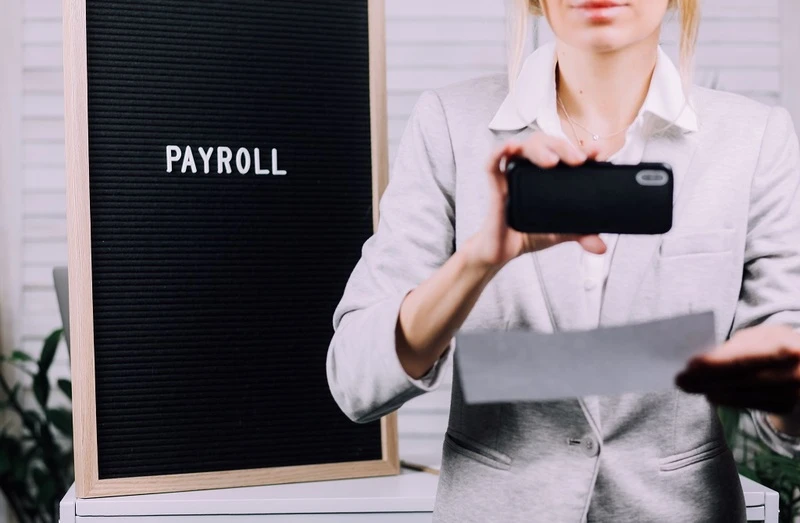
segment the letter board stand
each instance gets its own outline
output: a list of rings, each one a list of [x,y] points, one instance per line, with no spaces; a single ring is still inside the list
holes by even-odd
[[[327,0],[323,2],[284,0],[147,0],[125,3],[103,0],[64,0],[69,276],[77,497],[84,498],[389,475],[398,474],[396,414],[368,424],[354,424],[338,409],[328,389],[325,366],[334,310],[364,244],[376,225],[377,203],[387,175],[384,15],[383,0]]]

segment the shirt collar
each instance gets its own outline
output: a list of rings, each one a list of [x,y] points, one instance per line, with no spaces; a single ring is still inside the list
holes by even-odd
[[[560,128],[556,106],[555,77],[556,62],[555,43],[549,43],[540,47],[527,58],[518,77],[516,90],[508,95],[490,123],[489,128],[496,131],[510,131],[519,130],[535,122],[543,129]],[[648,114],[656,117],[666,124],[671,124],[687,132],[694,132],[698,130],[697,114],[686,101],[680,74],[668,55],[659,46],[657,61],[647,96],[639,114]]]

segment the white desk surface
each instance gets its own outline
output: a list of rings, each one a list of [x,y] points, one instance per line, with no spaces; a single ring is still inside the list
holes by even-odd
[[[744,493],[748,521],[765,521],[768,523],[777,523],[779,511],[779,496],[777,492],[751,480],[743,476],[739,476],[741,481]]]
[[[432,512],[438,479],[437,475],[421,472],[404,471],[396,476],[289,484],[175,493],[83,499],[74,499],[74,486],[65,497],[63,504],[74,500],[75,512],[78,516],[113,516],[281,514]]]
[[[401,513],[430,514],[433,509],[438,477],[430,473],[404,471],[397,476],[278,485],[175,493],[84,499],[75,499],[74,485],[61,502],[61,523],[74,523],[82,521],[100,521],[110,517],[121,523],[145,517],[161,521],[174,521],[169,516],[204,516],[203,521],[223,521],[235,515],[237,520],[255,521],[258,514],[362,514],[368,518],[378,514],[395,514],[401,522]],[[778,493],[741,476],[749,521],[777,522]]]

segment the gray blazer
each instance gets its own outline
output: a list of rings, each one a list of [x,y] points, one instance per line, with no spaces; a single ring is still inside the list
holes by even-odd
[[[735,466],[714,410],[703,397],[675,391],[535,403],[466,406],[455,379],[434,518],[439,523],[631,521],[744,522],[744,502]],[[698,88],[692,93],[701,129],[693,134],[670,130],[650,139],[643,160],[671,163],[676,177],[674,228],[663,236],[620,236],[613,258],[601,313],[602,327],[710,309],[716,312],[719,342],[734,331],[766,321],[800,326],[800,164],[797,138],[788,113],[735,95]],[[377,232],[365,245],[334,316],[335,333],[328,352],[328,378],[332,394],[343,411],[356,422],[371,421],[398,408],[406,401],[440,385],[442,362],[425,380],[412,380],[404,373],[395,353],[395,331],[400,305],[406,294],[440,267],[463,242],[478,230],[487,212],[485,161],[493,149],[510,138],[522,139],[530,130],[495,132],[487,127],[508,92],[502,77],[489,77],[422,94],[399,147],[390,183],[380,204],[381,220]],[[578,277],[580,247],[566,244],[513,260],[489,283],[462,329],[526,329],[552,331],[551,315],[561,331],[588,326]],[[551,300],[547,310],[540,280]]]

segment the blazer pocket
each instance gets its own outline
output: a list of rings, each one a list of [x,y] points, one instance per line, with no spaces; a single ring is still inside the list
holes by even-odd
[[[733,248],[735,231],[732,229],[722,229],[718,230],[687,233],[671,234],[663,235],[660,252],[662,258],[679,256],[693,254],[707,254],[731,251]]]
[[[691,450],[681,453],[662,458],[659,461],[660,470],[665,472],[678,470],[700,462],[709,460],[729,451],[725,443],[720,441],[711,441]]]
[[[455,452],[491,467],[502,470],[509,470],[512,462],[511,457],[472,440],[460,434],[456,434],[449,430],[445,434],[444,444]]]

